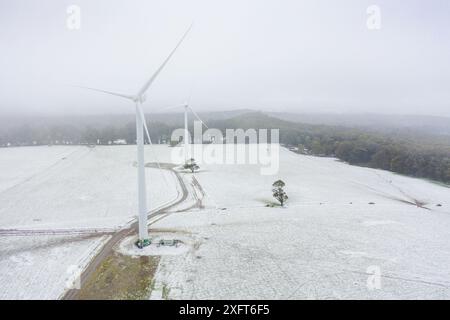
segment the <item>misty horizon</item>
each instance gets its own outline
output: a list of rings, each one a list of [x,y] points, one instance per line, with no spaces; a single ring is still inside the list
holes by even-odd
[[[372,2],[349,0],[339,4],[328,1],[259,1],[215,3],[204,1],[183,2],[141,1],[77,1],[80,11],[80,29],[72,30],[67,27],[68,9],[72,1],[48,1],[38,4],[23,0],[11,2],[0,1],[0,38],[0,49],[4,57],[0,63],[0,115],[133,114],[133,105],[120,99],[73,87],[78,85],[131,94],[135,93],[156,69],[193,20],[193,29],[153,86],[144,105],[145,113],[157,112],[165,107],[182,103],[190,97],[191,105],[201,112],[247,109],[252,110],[323,114],[384,114],[450,116],[450,37],[449,2],[440,0],[423,1],[377,1],[381,16],[379,30],[368,30],[367,21],[371,15],[366,12]]]
[[[285,111],[281,110],[248,108],[225,108],[216,110],[196,109],[196,113],[207,114],[237,112],[241,114],[246,113],[278,114],[302,116],[315,116],[319,117],[324,116],[352,116],[377,117],[418,118],[422,117],[442,119],[446,119],[450,120],[450,115],[438,115],[426,113],[396,113],[380,112],[380,113],[369,111],[365,112],[339,111],[332,112],[320,111],[287,110]],[[127,111],[103,111],[99,110],[94,112],[75,111],[71,112],[55,111],[50,112],[46,111],[41,112],[37,111],[28,112],[22,111],[5,111],[0,114],[0,118],[18,118],[22,117],[31,118],[35,117],[50,118],[90,117],[109,116],[130,116],[135,117],[135,113],[131,110]],[[151,115],[168,115],[172,114],[177,115],[182,115],[184,111],[180,110],[171,111],[161,110],[161,111],[156,108],[153,109],[149,108],[145,110],[145,114],[151,116],[147,120],[151,122],[152,120]]]

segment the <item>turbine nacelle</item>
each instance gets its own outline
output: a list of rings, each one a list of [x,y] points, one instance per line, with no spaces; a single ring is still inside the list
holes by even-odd
[[[146,100],[146,94],[141,94],[143,95],[135,96],[133,99],[133,101],[137,103],[141,103],[141,104],[145,102]]]

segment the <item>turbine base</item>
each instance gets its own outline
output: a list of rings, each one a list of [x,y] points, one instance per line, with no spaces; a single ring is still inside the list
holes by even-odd
[[[139,239],[135,244],[139,249],[143,249],[145,247],[150,245],[151,243],[151,239]]]

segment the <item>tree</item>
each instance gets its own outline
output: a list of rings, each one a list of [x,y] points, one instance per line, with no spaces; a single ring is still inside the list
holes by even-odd
[[[326,153],[325,150],[324,146],[321,143],[319,139],[317,139],[312,143],[311,150],[313,153],[314,154],[322,156],[323,155]]]
[[[196,163],[194,158],[190,158],[192,159],[187,160],[183,167],[184,169],[188,169],[191,170],[192,173],[200,168]]]
[[[272,191],[273,193],[273,197],[279,201],[282,207],[286,201],[288,198],[288,197],[283,188],[284,188],[285,184],[282,180],[278,180],[274,182],[272,186],[273,187]]]

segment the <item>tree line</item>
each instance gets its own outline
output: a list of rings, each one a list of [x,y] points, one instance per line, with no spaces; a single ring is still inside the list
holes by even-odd
[[[208,126],[222,130],[225,135],[225,129],[280,129],[280,143],[292,148],[297,152],[311,155],[335,157],[350,164],[382,169],[415,177],[426,178],[450,184],[450,136],[428,136],[412,132],[389,132],[385,133],[353,128],[324,125],[313,125],[297,123],[283,120],[268,116],[262,113],[250,113],[227,119],[210,120]],[[108,145],[119,139],[128,144],[135,144],[136,138],[136,130],[134,121],[123,123],[117,123],[98,126],[94,124],[86,125],[35,125],[31,123],[0,129],[0,147],[10,146],[46,145],[61,144],[93,144]],[[174,121],[153,121],[148,123],[149,131],[153,143],[170,143],[170,137],[174,129],[182,127],[182,117]],[[191,124],[190,132],[194,131]]]
[[[316,136],[310,136],[308,135],[299,137],[298,151],[302,153],[323,156],[332,156],[337,158],[350,164],[364,166],[386,170],[415,177],[427,178],[448,183],[450,182],[450,152],[442,147],[430,145],[418,146],[413,143],[409,143],[404,141],[398,141],[394,138],[382,138],[365,133],[355,133],[351,136],[340,134],[323,134]]]
[[[350,164],[386,170],[410,176],[430,179],[443,182],[450,183],[450,145],[438,143],[431,137],[411,137],[393,136],[376,132],[366,132],[358,129],[338,128],[330,128],[319,126],[312,131],[294,130],[281,131],[281,141],[290,146],[295,146],[297,152],[310,155],[335,157]]]
[[[67,126],[54,125],[44,126],[24,125],[3,130],[0,134],[0,147],[13,146],[51,145],[79,145],[90,144],[107,145],[112,144],[117,140],[124,140],[126,144],[136,144],[136,127],[133,121],[123,125],[108,125],[100,127],[92,126]],[[149,133],[153,143],[161,143],[170,139],[170,135],[175,126],[169,126],[160,122],[152,122],[149,126]]]

